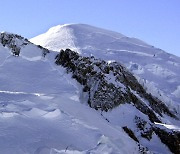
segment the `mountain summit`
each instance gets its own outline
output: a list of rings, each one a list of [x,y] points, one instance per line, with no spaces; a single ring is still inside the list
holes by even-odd
[[[51,28],[45,33],[38,36],[29,40],[32,42],[41,45],[51,50],[57,50],[69,47],[71,49],[83,48],[87,48],[91,46],[88,45],[94,46],[101,47],[103,46],[100,44],[104,44],[117,41],[120,42],[126,42],[139,45],[142,46],[148,46],[147,44],[137,39],[133,38],[129,38],[122,34],[108,30],[103,29],[88,25],[84,24],[67,24],[63,25],[59,25]]]

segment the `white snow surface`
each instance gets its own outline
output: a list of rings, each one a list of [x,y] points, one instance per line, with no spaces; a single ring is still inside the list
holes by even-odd
[[[135,38],[130,38],[118,33],[83,24],[67,24],[65,25],[59,25],[51,28],[45,33],[31,39],[29,40],[35,44],[39,44],[51,50],[58,51],[61,49],[69,48],[82,54],[86,56],[90,56],[94,55],[96,58],[100,58],[109,61],[117,61],[123,64],[128,67],[130,71],[132,71],[148,91],[153,93],[157,97],[165,102],[167,106],[173,110],[175,109],[180,115],[180,94],[179,90],[180,82],[180,57],[175,56],[168,53],[160,49],[150,45],[142,41]]]

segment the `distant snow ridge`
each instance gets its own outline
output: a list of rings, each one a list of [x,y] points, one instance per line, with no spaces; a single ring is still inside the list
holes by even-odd
[[[29,40],[32,42],[36,44],[41,45],[51,50],[58,51],[56,50],[69,48],[71,49],[75,49],[80,47],[80,49],[85,48],[90,48],[97,45],[100,47],[104,44],[109,43],[109,42],[114,43],[120,41],[126,43],[134,44],[135,45],[149,47],[149,45],[142,41],[135,38],[129,38],[122,34],[115,32],[99,28],[84,24],[67,24],[63,25],[59,25],[51,28],[45,33],[31,39]],[[86,44],[92,44],[90,45],[86,46],[88,45]],[[98,45],[102,44],[101,46]]]

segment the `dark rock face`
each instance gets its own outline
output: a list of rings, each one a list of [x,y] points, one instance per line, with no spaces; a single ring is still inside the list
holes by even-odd
[[[153,133],[153,129],[152,125],[139,117],[135,116],[135,121],[134,121],[136,125],[138,131],[140,132],[141,136],[141,137],[145,138],[150,141],[152,138]]]
[[[123,126],[125,127],[122,127],[125,132],[135,141],[139,143],[139,141],[131,129],[130,130],[127,126]]]
[[[134,121],[138,131],[142,137],[150,141],[152,138],[153,133],[159,136],[163,143],[167,145],[172,152],[176,153],[179,146],[179,138],[174,136],[175,133],[171,131],[168,132],[171,132],[168,139],[167,136],[167,131],[157,127],[155,127],[154,122],[160,122],[161,124],[161,119],[158,117],[163,117],[164,114],[173,118],[178,119],[173,112],[169,110],[167,106],[161,101],[157,98],[146,92],[144,88],[140,85],[136,79],[124,66],[117,62],[109,63],[99,59],[95,59],[94,57],[83,57],[79,55],[75,52],[69,49],[61,50],[59,54],[55,57],[55,63],[62,66],[66,68],[67,73],[71,73],[73,78],[77,80],[82,86],[82,91],[88,95],[87,102],[89,106],[97,110],[106,111],[106,112],[116,107],[126,103],[130,104],[136,107],[139,112],[141,112],[149,117],[150,122],[135,116]],[[137,142],[141,145],[136,134],[135,130],[132,130],[126,126],[124,126],[123,129],[133,140]],[[166,140],[171,140],[175,139],[176,141],[172,144]]]
[[[154,129],[154,131],[159,137],[162,143],[165,143],[163,144],[167,145],[171,152],[173,152],[175,154],[179,154],[180,152],[180,132],[170,131],[164,130],[166,129],[161,129],[157,127],[154,127],[153,131]]]
[[[12,55],[19,56],[20,52],[20,48],[21,50],[20,46],[16,43],[16,38],[21,40],[24,39],[24,38],[20,36],[15,34],[1,33],[0,40],[1,44],[5,47],[6,46],[11,49],[12,53],[14,54]]]

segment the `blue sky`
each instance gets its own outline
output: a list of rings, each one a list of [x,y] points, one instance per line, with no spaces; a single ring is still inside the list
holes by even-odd
[[[0,11],[1,9],[0,18],[0,31],[6,31],[16,33],[28,38],[31,38],[37,35],[45,32],[51,27],[59,24],[72,23],[83,23],[88,24],[107,29],[119,32],[125,35],[138,38],[148,43],[164,50],[170,53],[180,56],[180,0],[0,0]]]

